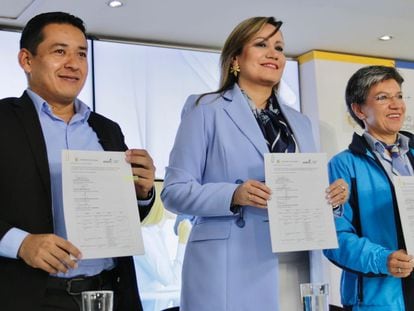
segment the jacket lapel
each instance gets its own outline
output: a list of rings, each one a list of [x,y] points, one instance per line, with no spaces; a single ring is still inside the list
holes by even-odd
[[[88,124],[90,125],[97,135],[100,143],[104,150],[113,150],[114,148],[112,145],[111,141],[108,137],[105,127],[100,124],[99,120],[92,111],[91,113],[88,120]]]
[[[44,139],[39,119],[33,103],[25,91],[24,93],[15,103],[15,113],[27,137],[28,143],[32,151],[42,182],[44,186],[50,197],[50,177],[47,153],[46,145]]]
[[[89,115],[88,123],[98,136],[99,142],[105,151],[126,151],[127,147],[124,142],[124,138],[122,133],[118,125],[111,121],[93,112]]]
[[[231,119],[239,129],[248,139],[254,146],[263,158],[263,154],[269,152],[269,151],[262,133],[253,114],[249,105],[241,91],[239,87],[236,84],[232,89],[225,92],[222,96],[228,104],[224,106],[224,109]]]
[[[312,133],[304,132],[301,128],[303,120],[298,119],[295,114],[290,111],[283,103],[283,100],[278,97],[278,100],[280,104],[280,109],[288,124],[290,128],[297,143],[298,147],[301,152],[310,152],[309,148],[306,148],[306,140],[309,140],[309,134],[312,135]]]

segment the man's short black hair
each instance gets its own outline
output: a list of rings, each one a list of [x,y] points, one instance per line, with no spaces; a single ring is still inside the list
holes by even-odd
[[[84,34],[86,39],[86,29],[83,21],[79,18],[75,16],[68,13],[62,12],[46,12],[38,15],[34,17],[28,22],[23,30],[20,41],[20,49],[25,48],[31,52],[34,56],[36,54],[38,45],[44,40],[43,32],[44,27],[50,24],[68,24],[73,26],[79,29]]]

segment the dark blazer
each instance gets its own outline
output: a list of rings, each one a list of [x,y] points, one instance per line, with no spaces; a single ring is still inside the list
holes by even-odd
[[[39,119],[35,107],[26,92],[19,98],[7,98],[0,101],[0,236],[0,240],[9,229],[16,227],[34,234],[47,233],[53,233],[50,178],[46,147]],[[0,310],[15,311],[30,310],[35,311],[40,309],[39,305],[45,291],[48,274],[40,269],[35,269],[29,266],[22,260],[10,259],[0,256]],[[126,311],[143,310],[140,302],[132,256],[117,258],[119,273],[119,310]],[[98,114],[91,112],[88,122],[95,131],[104,150],[115,151],[123,151],[127,149],[124,141],[124,137],[118,124]],[[141,220],[147,215],[153,203],[146,207],[140,207]]]

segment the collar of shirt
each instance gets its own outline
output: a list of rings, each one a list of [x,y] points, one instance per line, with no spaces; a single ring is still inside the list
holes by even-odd
[[[45,114],[54,119],[61,119],[54,115],[49,104],[45,100],[29,88],[25,90],[33,102],[36,110],[39,116]],[[75,109],[75,114],[72,118],[70,123],[81,121],[79,122],[86,122],[90,116],[91,110],[87,105],[77,98],[76,98],[74,103]]]
[[[39,117],[40,124],[42,129],[47,151],[51,184],[52,202],[52,208],[54,227],[54,233],[66,239],[67,236],[64,218],[63,205],[62,178],[61,155],[62,149],[87,150],[94,150],[98,151],[103,150],[96,133],[90,126],[87,121],[91,112],[89,107],[77,98],[74,103],[75,107],[75,114],[71,119],[69,123],[64,122],[61,118],[55,116],[47,102],[32,90],[28,89],[27,93],[32,100]],[[110,258],[101,258],[99,259],[90,259],[78,261],[78,268],[69,270],[66,274],[59,273],[55,276],[62,277],[73,277],[81,275],[85,275],[89,276],[98,274],[103,270],[111,269],[115,264],[114,260]]]
[[[366,131],[363,134],[363,135],[372,151],[377,157],[381,164],[391,181],[393,181],[393,176],[400,174],[397,171],[393,169],[392,164],[392,158],[388,153],[384,152],[385,148],[380,141],[376,139]],[[409,144],[408,146],[409,138],[402,134],[398,134],[397,139],[397,143],[399,144],[400,152],[400,156],[405,163],[411,175],[413,175],[413,169],[408,158],[407,154],[409,150]]]
[[[384,146],[381,142],[366,131],[363,134],[367,142],[372,150],[377,152],[382,155],[386,155],[384,156],[388,159],[391,159],[389,155],[388,154],[383,151],[385,151],[385,147]],[[401,156],[405,155],[409,150],[409,138],[406,136],[402,134],[398,133],[397,136],[397,144],[399,148],[400,157]]]
[[[265,109],[268,109],[272,111],[276,114],[280,113],[279,112],[278,106],[274,107],[273,102],[273,96],[277,96],[274,94],[272,94],[267,100],[267,107],[263,109],[257,108],[252,100],[248,95],[243,89],[240,89],[242,93],[247,101],[253,113],[256,117]]]

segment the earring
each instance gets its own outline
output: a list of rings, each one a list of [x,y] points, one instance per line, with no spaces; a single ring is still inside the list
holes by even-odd
[[[240,73],[240,68],[238,64],[236,63],[234,64],[230,67],[230,73],[232,74],[237,78],[239,71]]]

